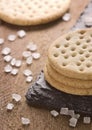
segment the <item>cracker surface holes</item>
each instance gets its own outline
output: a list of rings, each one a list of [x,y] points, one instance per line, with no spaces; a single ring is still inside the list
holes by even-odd
[[[77,41],[76,44],[78,46],[82,43],[79,41]]]
[[[69,43],[67,43],[65,44],[64,45],[65,48],[69,47]]]
[[[64,54],[67,52],[63,49],[62,51],[61,49],[61,53]]]
[[[75,51],[77,49],[75,47],[71,47],[71,51]]]
[[[66,39],[68,41],[72,38],[69,36],[67,36]]]
[[[63,62],[62,65],[63,66],[67,66],[67,63]]]
[[[55,48],[56,46],[56,48],[60,48],[60,44],[56,44]]]
[[[59,55],[60,54],[56,53],[55,52],[54,57],[58,57]]]
[[[84,71],[84,68],[79,68],[79,71],[82,72]]]
[[[88,58],[90,57],[90,54],[85,54],[85,57]]]
[[[84,62],[85,60],[84,56],[83,58],[82,56],[80,59],[81,62]]]
[[[83,35],[84,34],[87,32],[85,30],[82,30],[78,32]]]
[[[87,47],[88,46],[84,44],[82,47],[82,49],[86,49]]]
[[[73,57],[74,57],[78,54],[75,52],[70,55]]]
[[[67,55],[65,55],[64,58],[67,59],[70,57]]]
[[[79,62],[76,63],[77,66],[81,66],[81,63]]]
[[[91,39],[87,39],[86,41],[87,43],[91,42]]]
[[[80,39],[84,39],[84,36],[79,36]]]
[[[88,62],[86,65],[87,68],[90,68],[91,66],[90,62],[89,64]]]
[[[82,50],[80,50],[79,53],[81,55],[85,52]]]

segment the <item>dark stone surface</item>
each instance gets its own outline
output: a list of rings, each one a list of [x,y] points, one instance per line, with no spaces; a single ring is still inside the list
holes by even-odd
[[[38,107],[42,107],[46,109],[46,108],[50,110],[54,109],[60,111],[60,108],[63,107],[68,107],[70,109],[75,110],[75,112],[84,114],[92,116],[92,96],[81,96],[68,94],[57,90],[51,86],[45,81],[44,77],[44,73],[42,71],[41,73],[38,77],[34,84],[29,88],[26,94],[26,98],[29,105]],[[71,30],[74,30],[82,28],[86,28],[84,19],[88,16],[88,14],[92,13],[92,0],[88,6],[82,14],[76,24]]]
[[[42,107],[46,109],[46,108],[50,110],[54,109],[58,111],[60,111],[60,108],[63,107],[67,107],[72,110],[75,110],[75,112],[80,113],[82,113],[88,115],[92,115],[92,96],[80,96],[68,94],[60,91],[56,89],[51,87],[51,85],[50,85],[45,81],[44,77],[44,73],[42,72],[41,72],[36,81],[28,90],[27,95],[26,93],[26,98],[29,105],[38,107]]]

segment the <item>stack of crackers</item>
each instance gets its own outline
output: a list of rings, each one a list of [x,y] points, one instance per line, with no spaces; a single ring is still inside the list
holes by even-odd
[[[47,80],[50,85],[59,90],[70,94],[79,95],[92,95],[92,28],[88,29],[80,30],[78,30],[74,32],[70,32],[64,35],[55,41],[50,47],[48,53],[48,57],[46,65],[44,71],[45,75],[45,79]]]

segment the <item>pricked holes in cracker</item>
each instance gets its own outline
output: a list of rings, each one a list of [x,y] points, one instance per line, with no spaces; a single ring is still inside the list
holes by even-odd
[[[82,49],[86,49],[87,47],[88,46],[84,44],[82,47]]]
[[[61,49],[61,53],[64,54],[67,52],[63,49],[62,51]]]
[[[84,62],[85,60],[84,56],[83,58],[82,56],[80,59],[81,62]]]
[[[91,67],[91,63],[86,63],[86,67],[89,68]]]
[[[90,54],[85,54],[85,57],[88,58],[90,57]]]
[[[60,44],[56,44],[55,46],[56,48],[60,48]]]
[[[74,57],[78,54],[75,52],[70,55],[73,57]]]
[[[77,67],[78,66],[81,66],[81,63],[80,62],[76,62]]]
[[[66,40],[69,41],[71,37],[69,35],[68,37],[67,35]]]
[[[89,52],[92,52],[92,49],[89,49]]]
[[[80,70],[78,71],[83,72],[84,70],[84,68],[82,67],[78,69]]]
[[[80,41],[77,41],[76,44],[78,46],[81,44]]]
[[[63,61],[62,66],[66,66],[68,64],[64,62]]]
[[[52,56],[57,57],[60,55],[57,53],[56,53]]]
[[[71,47],[71,51],[75,51],[77,49],[75,47]]]
[[[81,55],[85,52],[82,50],[80,50],[79,53]]]
[[[80,39],[83,39],[85,37],[83,36],[79,36]]]
[[[87,44],[88,43],[92,41],[89,39],[86,40]]]
[[[85,30],[81,30],[81,31],[78,32],[83,35],[86,31]]]
[[[67,43],[65,44],[64,45],[65,48],[69,47],[69,43]]]
[[[67,55],[65,55],[64,58],[67,59],[70,57]]]

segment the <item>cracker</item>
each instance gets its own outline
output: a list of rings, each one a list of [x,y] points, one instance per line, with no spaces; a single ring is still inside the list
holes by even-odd
[[[92,80],[92,29],[90,28],[91,29],[78,30],[74,32],[70,32],[70,33],[64,35],[58,39],[50,46],[48,54],[48,58],[49,62],[57,72],[68,77],[75,78],[79,79]]]
[[[41,0],[43,1],[37,0],[7,0],[9,1],[5,0],[0,0],[0,18],[5,21],[9,23],[15,24],[18,25],[35,25],[40,24],[47,23],[56,19],[62,16],[69,8],[71,0],[49,0],[51,1],[45,0]]]
[[[65,85],[59,82],[48,74],[50,73],[48,72],[46,67],[45,66],[44,72],[46,81],[53,87],[59,90],[70,94],[77,95],[92,95],[92,89],[90,88],[86,89],[78,88],[73,88],[69,86],[65,86]]]
[[[50,76],[55,79],[59,82],[65,85],[65,86],[69,86],[75,88],[73,89],[78,88],[85,88],[83,89],[88,88],[92,88],[92,80],[84,80],[72,78],[70,78],[59,73],[54,69],[52,67],[49,63],[48,61],[46,65],[46,66]]]

